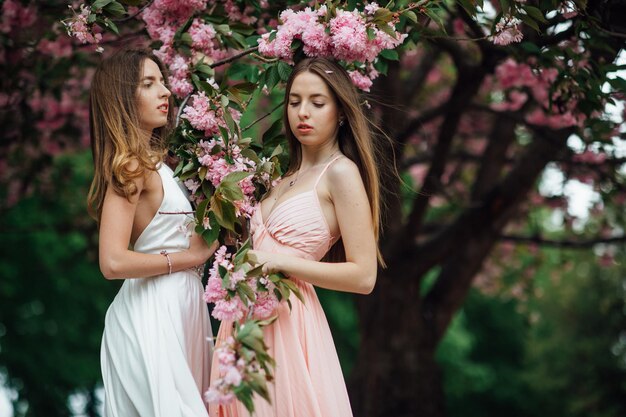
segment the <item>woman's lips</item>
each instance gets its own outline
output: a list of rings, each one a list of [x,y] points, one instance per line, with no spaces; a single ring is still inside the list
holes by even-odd
[[[157,109],[166,114],[168,113],[168,109],[169,105],[167,104],[163,104],[159,106],[158,105]]]
[[[298,125],[297,126],[297,130],[302,133],[307,133],[312,131],[313,129],[314,128],[306,124],[300,124]]]

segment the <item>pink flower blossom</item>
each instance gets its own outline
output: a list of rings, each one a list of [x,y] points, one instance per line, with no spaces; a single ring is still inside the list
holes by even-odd
[[[188,179],[184,181],[184,185],[187,187],[191,194],[194,194],[200,186],[201,185],[200,182],[193,179]]]
[[[37,17],[36,14],[36,9],[31,5],[24,7],[19,1],[13,0],[5,0],[2,6],[2,14],[0,24],[0,32],[7,33],[14,29],[22,29],[31,26],[35,23]]]
[[[508,17],[505,21],[501,21],[496,25],[495,29],[495,33],[492,39],[494,44],[504,46],[513,43],[518,43],[523,39],[523,35],[519,28],[521,22],[517,19]]]
[[[195,19],[189,29],[189,33],[193,42],[192,45],[195,49],[204,53],[207,55],[212,55],[215,45],[216,31],[212,25],[204,23],[200,19]]]
[[[576,161],[585,163],[590,164],[601,164],[605,162],[607,157],[606,153],[598,153],[588,150],[584,152],[579,154],[574,155],[573,160]]]
[[[52,41],[44,38],[40,41],[37,46],[37,50],[42,53],[53,57],[58,58],[68,57],[72,55],[72,46],[69,38],[64,36],[59,36],[56,40]]]
[[[212,404],[217,404],[226,405],[231,403],[236,399],[235,394],[231,391],[223,392],[218,389],[214,388],[209,388],[204,395],[205,401]],[[218,379],[211,385],[219,385],[222,383],[222,379]]]
[[[358,71],[350,71],[348,72],[353,83],[356,87],[364,91],[369,92],[372,85],[372,80]]]
[[[270,291],[257,293],[257,298],[254,304],[253,310],[255,319],[265,320],[271,317],[274,313],[279,304],[278,300],[271,290]]]
[[[102,36],[100,33],[96,33],[93,24],[88,23],[88,18],[91,13],[91,8],[82,4],[79,14],[75,14],[74,18],[64,22],[69,35],[76,37],[82,44],[97,44],[102,40]]]
[[[233,366],[230,366],[223,377],[223,379],[225,383],[233,386],[237,386],[241,384],[242,380],[242,376],[237,367]]]
[[[204,298],[205,302],[210,303],[214,303],[226,297],[227,292],[222,286],[222,279],[218,276],[216,277],[214,276],[209,278],[205,289]]]
[[[374,15],[374,14],[380,7],[377,3],[373,2],[369,4],[367,4],[364,8],[364,10],[367,15]]]
[[[239,320],[244,317],[246,311],[246,307],[239,297],[234,297],[229,300],[223,299],[215,301],[215,305],[212,312],[212,316],[217,319],[221,321],[235,321]]]

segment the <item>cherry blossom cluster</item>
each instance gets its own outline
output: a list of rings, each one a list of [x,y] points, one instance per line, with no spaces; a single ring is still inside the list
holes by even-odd
[[[521,22],[519,19],[509,16],[503,18],[495,25],[495,32],[492,38],[493,44],[505,46],[514,43],[519,43],[523,39],[523,35],[520,29]]]
[[[554,68],[541,68],[533,69],[528,63],[520,63],[510,58],[497,67],[495,71],[495,88],[499,87],[505,91],[506,97],[504,101],[490,105],[496,111],[516,111],[526,104],[530,95],[538,105],[526,114],[526,122],[536,125],[547,126],[553,129],[557,129],[574,126],[582,126],[586,118],[584,114],[578,112],[576,108],[577,100],[570,98],[559,106],[555,105],[565,93],[559,89],[553,88],[558,76],[558,70]]]
[[[19,1],[13,0],[5,0],[2,5],[2,14],[0,22],[0,32],[4,33],[8,33],[15,29],[22,29],[33,25],[37,17],[36,9],[31,5],[27,7],[23,6]]]
[[[237,358],[236,342],[233,337],[229,337],[226,341],[222,342],[214,351],[214,356],[217,360],[218,372],[221,377],[214,381],[204,395],[204,399],[209,403],[218,404],[228,404],[235,400],[234,388],[240,385],[243,379],[242,375],[245,371],[246,365],[243,358]]]
[[[146,29],[150,37],[162,43],[160,48],[154,52],[169,68],[171,73],[169,80],[171,91],[181,99],[195,90],[189,80],[190,76],[189,68],[192,64],[202,60],[209,61],[219,60],[226,56],[226,51],[220,48],[215,27],[200,18],[194,18],[187,32],[191,42],[189,46],[191,53],[185,55],[178,53],[175,43],[175,36],[178,29],[195,13],[205,9],[207,5],[207,0],[156,0],[140,14],[146,25]]]
[[[96,20],[91,18],[92,14],[91,7],[81,4],[79,14],[73,9],[71,10],[75,13],[73,17],[63,22],[69,35],[74,37],[79,40],[82,44],[93,44],[97,45],[102,39],[102,34],[97,32],[100,28],[92,23]],[[103,47],[97,47],[96,51],[101,52],[103,51]]]
[[[226,246],[222,246],[215,254],[215,260],[210,270],[204,298],[207,303],[214,303],[214,308],[211,315],[221,321],[238,321],[247,316],[261,320],[267,319],[272,316],[279,303],[278,299],[274,291],[275,285],[266,275],[256,276],[248,274],[246,270],[249,265],[245,263],[237,266],[229,253]]]
[[[393,24],[387,24],[394,37],[385,32],[372,22],[372,16],[379,7],[374,2],[366,7],[364,12],[336,9],[334,17],[328,19],[328,10],[325,4],[316,9],[307,8],[301,11],[285,10],[279,15],[281,23],[276,30],[262,35],[259,41],[259,53],[292,62],[294,54],[293,41],[301,41],[304,54],[310,57],[323,57],[332,58],[354,65],[356,69],[350,72],[350,76],[357,87],[369,92],[372,80],[379,75],[372,65],[383,50],[395,48],[403,43],[407,36],[396,31]]]
[[[251,412],[252,410],[252,390],[240,390],[235,394],[237,388],[244,384],[254,381],[255,386],[261,395],[267,396],[266,381],[272,378],[267,371],[267,362],[272,362],[266,358],[261,359],[259,354],[238,340],[238,335],[234,337],[230,336],[217,347],[214,352],[214,357],[217,361],[219,378],[212,381],[210,387],[204,394],[205,401],[214,404],[230,404],[238,397]],[[240,331],[250,334],[259,328],[255,321],[243,326]],[[262,338],[262,333],[254,336]],[[253,331],[249,329],[257,327]]]
[[[233,201],[237,216],[242,215],[246,217],[251,217],[256,203],[255,194],[256,189],[255,182],[261,182],[265,185],[269,180],[269,174],[263,171],[256,176],[257,165],[254,161],[242,155],[240,147],[232,140],[226,145],[221,137],[200,141],[195,150],[196,156],[200,166],[198,177],[185,180],[184,183],[192,195],[192,199],[198,202],[203,198],[195,195],[200,186],[202,181],[207,180],[217,189],[226,176],[235,172],[248,172],[253,174],[239,181],[237,185],[242,191],[243,199]],[[208,218],[205,218],[204,227],[208,228]]]
[[[200,131],[204,132],[205,136],[209,137],[219,133],[219,127],[227,127],[224,117],[224,111],[218,99],[207,96],[204,90],[190,96],[190,104],[184,107],[182,118],[188,120],[192,127]],[[242,114],[235,109],[229,108],[230,114],[235,121],[238,122]]]

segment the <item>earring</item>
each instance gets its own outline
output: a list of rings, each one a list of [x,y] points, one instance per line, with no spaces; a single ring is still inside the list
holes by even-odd
[[[339,125],[340,127],[344,125],[344,120],[342,119],[339,120]]]

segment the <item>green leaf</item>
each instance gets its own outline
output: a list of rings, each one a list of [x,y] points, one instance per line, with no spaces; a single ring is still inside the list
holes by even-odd
[[[222,199],[214,199],[216,203],[214,206],[212,203],[211,207],[215,214],[217,222],[223,227],[231,231],[235,231],[235,227],[234,227],[236,219],[235,208],[231,202],[220,200]]]
[[[230,140],[230,135],[228,130],[222,126],[218,126],[218,128],[223,139],[225,144],[228,145],[228,144]]]
[[[114,0],[97,0],[92,3],[91,8],[93,10],[103,9],[104,7],[113,1]]]
[[[222,265],[218,265],[218,272],[221,278],[224,279],[228,274],[228,270]]]
[[[511,13],[511,5],[510,0],[500,0],[500,4],[502,13],[505,15],[510,15]]]
[[[209,204],[209,199],[207,199],[198,204],[195,215],[196,216],[196,220],[198,224],[202,224],[208,204]]]
[[[266,84],[268,89],[271,90],[277,85],[280,80],[280,75],[278,74],[278,70],[276,65],[271,65],[266,71]]]
[[[435,22],[444,33],[446,32],[444,22],[442,18],[435,10],[427,8],[426,11],[426,15]]]
[[[252,175],[252,172],[240,171],[236,171],[230,173],[223,178],[222,183],[226,182],[227,183],[237,183],[245,178],[246,178],[251,175]]]
[[[236,184],[228,182],[222,182],[218,188],[217,192],[218,192],[227,200],[231,202],[242,200],[244,196],[242,191],[240,187]]]
[[[207,244],[207,245],[211,245],[215,241],[218,239],[220,231],[221,230],[219,224],[215,218],[215,214],[210,210],[208,214],[209,220],[209,228],[203,230],[201,235]]]
[[[203,63],[200,64],[197,64],[194,68],[196,71],[201,73],[207,76],[208,77],[213,77],[215,74],[215,70],[208,65]]]
[[[412,10],[407,10],[407,11],[402,14],[414,23],[417,24],[418,21],[417,16]],[[469,1],[467,0],[459,0],[462,2]]]
[[[232,80],[239,80],[244,79],[252,82],[251,74],[253,71],[255,72],[259,70],[256,67],[238,62],[236,61],[231,64],[227,71],[228,77]]]
[[[292,71],[292,67],[286,63],[282,61],[280,61],[277,66],[277,70],[281,80],[285,82],[287,81]]]
[[[246,240],[237,251],[235,255],[233,260],[235,265],[239,265],[243,263],[245,259],[246,255],[248,251],[251,247],[250,243],[250,239],[246,239]]]
[[[471,0],[458,0],[458,2],[461,6],[470,16],[475,17],[476,15],[476,8],[474,4]]]
[[[386,59],[395,61],[399,60],[399,56],[397,51],[392,49],[385,49],[380,52],[380,56],[381,56]]]
[[[112,15],[116,17],[120,17],[126,15],[126,10],[123,5],[119,3],[116,1],[111,1],[108,5],[104,7],[104,10]]]
[[[237,287],[240,292],[241,292],[240,297],[243,301],[245,297],[247,298],[252,302],[256,301],[256,297],[254,292],[247,283],[243,282],[240,282]],[[243,294],[244,298],[242,295]]]
[[[111,20],[107,18],[105,20],[104,18],[105,25],[108,29],[117,35],[119,35],[119,30],[116,24]]]
[[[270,154],[270,158],[281,155],[283,152],[282,146],[279,143],[274,149],[271,155]]]
[[[264,144],[266,143],[273,138],[279,135],[282,131],[283,126],[283,122],[282,118],[278,118],[280,119],[275,120],[269,128],[263,133],[262,137],[262,141]]]
[[[224,106],[223,117],[228,127],[229,131],[234,133],[237,131],[236,128],[234,120],[228,107]],[[223,98],[229,102],[227,97],[222,95],[222,99]]]
[[[257,84],[256,83],[248,82],[242,82],[244,83],[239,83],[232,86],[227,89],[236,95],[242,95],[240,94],[248,95],[252,94],[256,89],[257,88]]]
[[[397,35],[394,29],[386,23],[380,23],[382,24],[377,24],[375,25],[379,28],[378,29],[395,39],[397,38]]]
[[[535,7],[531,6],[524,6],[523,8],[526,13],[534,19],[543,23],[547,22],[543,13],[541,10]]]
[[[528,15],[522,14],[520,14],[519,17],[524,23],[535,30],[535,31],[540,32],[538,25],[534,19]]]
[[[531,42],[525,41],[520,44],[522,48],[528,52],[536,54],[540,54],[541,53],[541,49],[535,44]]]
[[[183,33],[182,33],[180,37],[180,41],[184,43],[184,44],[191,45],[193,44],[193,41],[190,34],[187,32]]]
[[[375,11],[375,12],[373,16],[373,20],[375,23],[378,22],[385,24],[389,22],[390,22],[393,17],[393,12],[385,8],[380,8]]]

